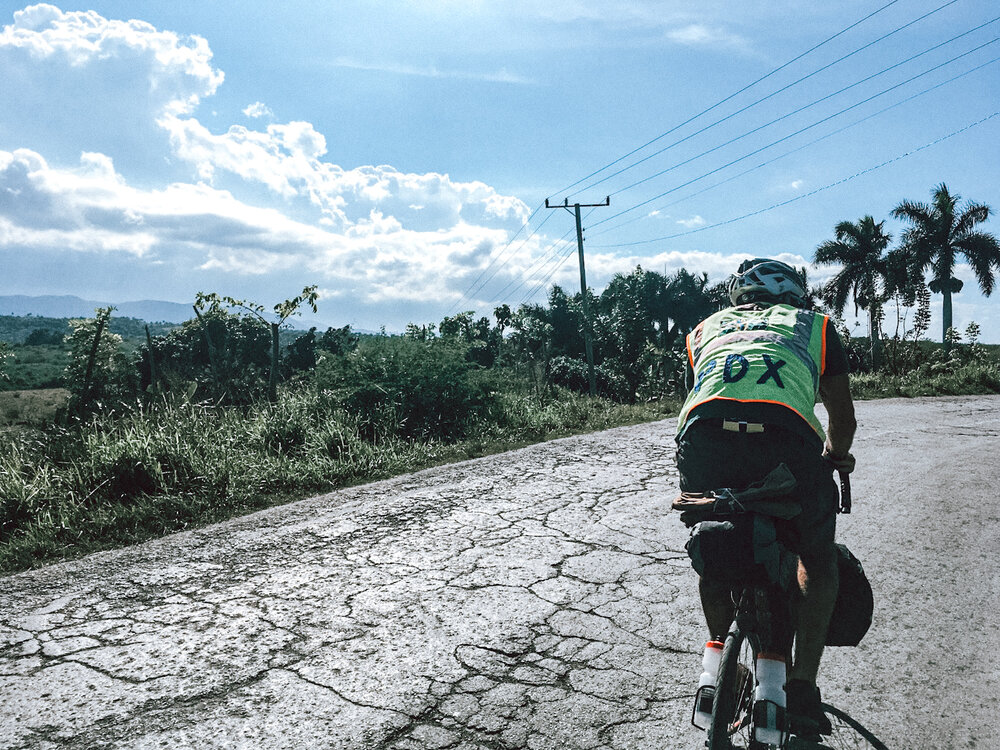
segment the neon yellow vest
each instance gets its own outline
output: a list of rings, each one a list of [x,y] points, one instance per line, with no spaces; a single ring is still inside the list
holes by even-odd
[[[682,433],[691,411],[701,404],[714,399],[781,404],[797,413],[824,439],[824,430],[814,411],[825,355],[827,316],[785,305],[775,305],[764,309],[748,306],[729,308],[714,314],[697,326],[687,337],[688,356],[694,372],[695,384],[683,405],[679,419],[678,436]]]

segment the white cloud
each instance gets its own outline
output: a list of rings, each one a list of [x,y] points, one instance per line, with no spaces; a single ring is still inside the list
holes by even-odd
[[[245,115],[252,118],[273,117],[274,114],[270,108],[263,103],[258,101],[246,107],[243,111]]]
[[[507,239],[507,231],[460,221],[428,231],[409,229],[397,218],[374,209],[337,233],[313,224],[294,220],[278,210],[246,204],[229,192],[203,184],[173,184],[161,189],[143,190],[128,186],[106,155],[85,154],[75,169],[52,168],[38,153],[21,150],[0,153],[0,247],[13,251],[57,247],[82,254],[126,253],[148,264],[192,265],[204,271],[221,272],[237,277],[305,273],[326,285],[349,289],[352,297],[366,303],[385,303],[403,300],[424,301],[458,295],[462,272],[455,273],[455,266],[477,269]],[[429,177],[437,192],[452,185],[444,177],[381,172],[396,180],[395,191],[409,182],[409,189],[422,192]],[[453,185],[458,193],[481,196],[485,213],[494,210],[491,198],[501,203],[501,212],[511,208],[483,185]]]
[[[327,139],[309,122],[270,123],[261,129],[235,125],[216,133],[197,119],[197,105],[221,86],[223,74],[211,66],[212,54],[205,39],[161,31],[144,22],[107,20],[94,12],[65,12],[46,4],[20,10],[0,34],[0,61],[21,72],[16,90],[35,92],[58,108],[78,96],[72,129],[61,130],[78,138],[77,163],[66,165],[48,159],[43,146],[0,151],[0,252],[17,263],[34,253],[88,255],[96,269],[113,255],[121,276],[146,281],[146,296],[162,294],[167,274],[201,286],[200,278],[227,279],[233,287],[264,276],[274,283],[308,274],[307,281],[342,290],[341,300],[364,304],[438,301],[454,296],[529,215],[525,204],[478,181],[456,182],[442,173],[406,173],[384,164],[345,169],[327,159]],[[174,175],[186,175],[167,184],[148,177],[141,188],[115,167],[120,140],[105,140],[109,114],[87,105],[98,100],[123,108],[110,118],[138,124],[144,148],[168,147],[150,158],[169,162]],[[12,137],[26,144],[47,114],[22,106],[31,116]],[[243,111],[250,118],[271,117],[267,106],[257,101]],[[525,268],[516,262],[503,271],[509,279]],[[279,200],[266,200],[261,187]],[[495,80],[516,80],[503,72]],[[124,148],[126,158],[137,149]]]
[[[515,229],[527,218],[528,208],[519,199],[503,195],[481,182],[456,183],[446,175],[403,173],[389,166],[366,166],[348,170],[321,159],[327,152],[326,139],[305,121],[269,125],[264,132],[233,125],[226,133],[215,134],[195,119],[166,116],[160,122],[170,133],[175,155],[193,164],[202,179],[211,180],[221,171],[258,184],[289,200],[300,199],[319,209],[330,225],[345,228],[366,216],[374,209],[396,216],[406,225],[427,230],[459,223],[488,224],[499,222]]]
[[[677,224],[681,225],[688,229],[694,229],[706,225],[706,220],[699,215],[697,215],[688,219],[677,220]]]
[[[746,40],[721,28],[708,26],[700,23],[694,23],[671,29],[666,32],[667,39],[673,42],[687,46],[735,47],[739,48],[747,46]]]
[[[344,57],[339,57],[332,63],[333,67],[394,74],[395,75],[431,78],[471,80],[510,84],[531,85],[536,83],[534,79],[514,74],[503,68],[496,71],[480,72],[467,70],[447,69],[440,69],[435,66],[417,66],[387,61],[379,62],[370,62]]]
[[[144,76],[148,83],[147,95],[161,107],[178,114],[192,111],[202,98],[214,93],[225,76],[211,64],[212,54],[206,40],[199,36],[182,36],[169,31],[159,31],[146,22],[134,20],[122,21],[105,19],[94,11],[65,12],[50,4],[37,4],[15,12],[13,23],[0,30],[0,49],[7,55],[27,55],[31,60],[61,63],[71,68],[99,67],[109,60],[121,60]]]

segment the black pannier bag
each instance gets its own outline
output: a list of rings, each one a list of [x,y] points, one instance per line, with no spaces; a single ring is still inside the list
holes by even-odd
[[[872,588],[859,560],[843,544],[836,544],[838,569],[840,583],[836,602],[831,618],[826,641],[827,646],[857,646],[869,629],[873,619],[874,601]]]
[[[794,576],[796,558],[777,541],[774,523],[770,518],[755,514],[736,514],[723,519],[702,521],[694,525],[689,539],[685,546],[693,567],[699,575],[713,581],[734,586],[780,584],[787,587]]]

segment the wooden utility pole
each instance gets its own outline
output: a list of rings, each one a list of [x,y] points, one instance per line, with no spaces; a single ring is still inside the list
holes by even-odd
[[[572,205],[575,215],[581,288],[582,306],[584,317],[584,323],[583,330],[588,370],[590,396],[596,396],[597,392],[590,318],[584,256],[583,233],[581,218],[581,207],[603,207],[610,206],[610,196],[606,196],[605,202],[597,204],[584,204],[576,203]],[[570,205],[567,197],[562,204],[551,205],[548,198],[545,202],[546,209],[563,208],[569,211]]]

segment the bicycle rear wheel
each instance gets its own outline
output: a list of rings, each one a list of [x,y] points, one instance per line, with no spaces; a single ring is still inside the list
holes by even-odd
[[[833,727],[833,733],[828,737],[822,737],[822,744],[834,750],[887,750],[886,746],[869,730],[856,720],[845,712],[829,704],[824,703],[823,708]]]
[[[725,641],[718,674],[711,722],[708,732],[707,750],[742,750],[763,747],[752,740],[752,712],[755,682],[755,657],[760,648],[756,634],[743,632],[739,627],[734,625]]]

